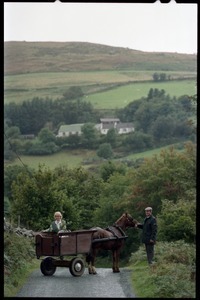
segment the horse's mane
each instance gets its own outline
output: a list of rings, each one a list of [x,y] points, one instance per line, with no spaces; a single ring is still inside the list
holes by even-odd
[[[130,217],[131,216],[127,213],[123,213],[120,217],[115,223],[115,224],[121,221],[122,218],[126,215]]]
[[[121,220],[124,216],[124,214],[122,214],[119,219],[114,222],[117,223],[120,221],[121,221]]]

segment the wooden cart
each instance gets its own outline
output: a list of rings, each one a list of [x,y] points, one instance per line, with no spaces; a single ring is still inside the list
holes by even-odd
[[[97,230],[79,230],[77,231],[68,232],[60,233],[42,232],[38,233],[35,237],[36,255],[38,259],[43,256],[47,256],[41,261],[40,268],[41,272],[46,276],[50,276],[54,274],[56,270],[56,267],[69,267],[70,273],[74,276],[80,276],[84,273],[85,267],[85,263],[83,259],[76,255],[81,254],[85,254],[89,253],[92,241],[92,235]],[[71,259],[64,259],[64,256],[76,256]]]

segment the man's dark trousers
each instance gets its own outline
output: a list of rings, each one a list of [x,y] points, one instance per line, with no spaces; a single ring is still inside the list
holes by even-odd
[[[149,264],[152,264],[152,262],[154,255],[154,244],[145,244],[146,251],[147,255],[147,259]]]

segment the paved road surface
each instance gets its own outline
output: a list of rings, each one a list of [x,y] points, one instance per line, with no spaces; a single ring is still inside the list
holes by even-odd
[[[119,273],[113,273],[111,268],[96,268],[98,275],[89,275],[86,267],[83,275],[79,277],[72,276],[68,268],[57,267],[56,271],[53,276],[44,276],[39,269],[33,272],[25,284],[15,297],[47,297],[84,298],[82,297],[91,298],[135,298],[134,292],[131,287],[130,282],[130,271],[125,268],[121,268]]]

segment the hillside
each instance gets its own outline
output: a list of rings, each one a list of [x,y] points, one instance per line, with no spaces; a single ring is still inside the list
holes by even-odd
[[[197,55],[193,54],[166,53],[162,52],[146,52],[133,50],[128,48],[114,47],[103,45],[84,42],[28,42],[24,41],[20,42],[10,41],[12,42],[4,42],[4,75],[9,75],[30,73],[47,72],[92,71],[115,70],[126,70],[157,71],[178,71],[197,72]]]

